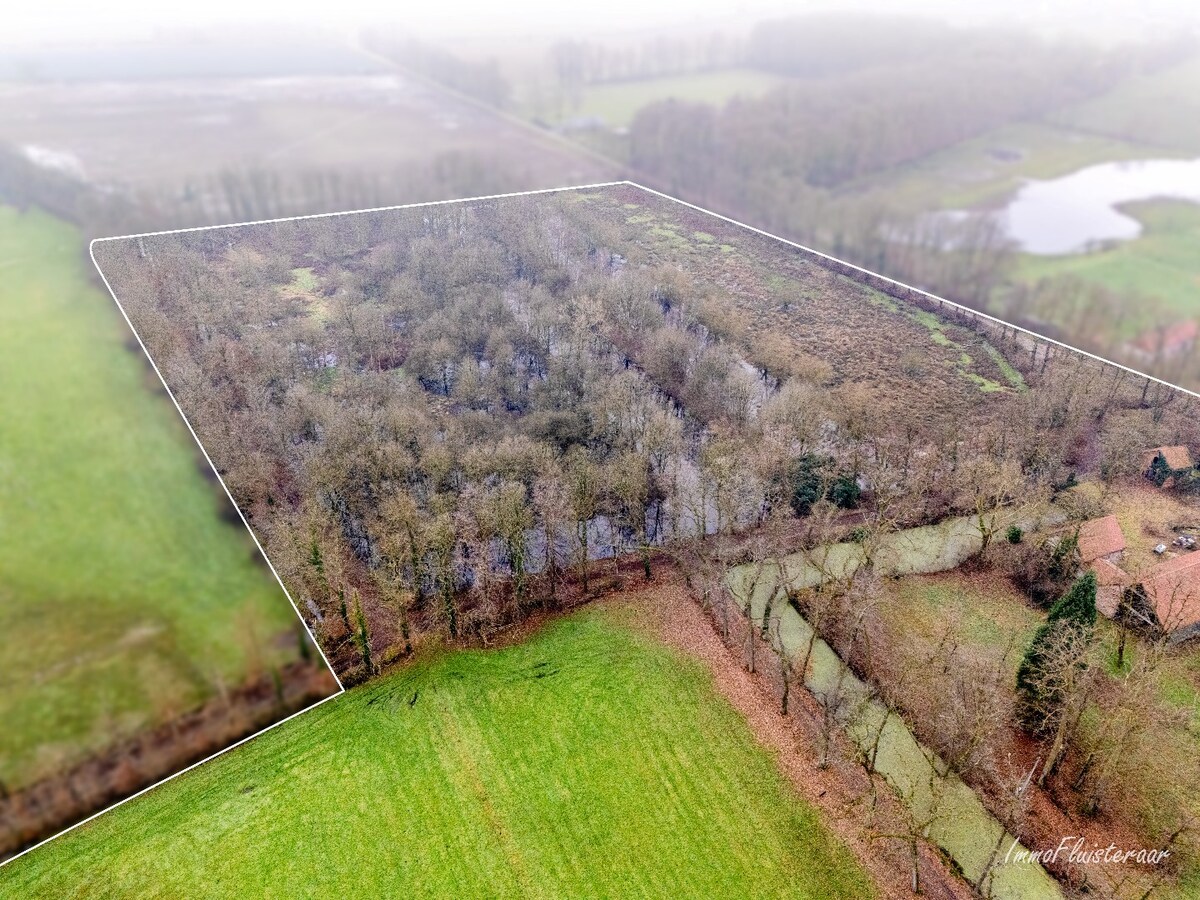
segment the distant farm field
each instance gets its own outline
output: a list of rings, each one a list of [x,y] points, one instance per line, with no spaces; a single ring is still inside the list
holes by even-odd
[[[866,898],[874,889],[847,851],[822,828],[813,809],[798,799],[732,707],[714,693],[709,673],[635,630],[620,607],[599,607],[559,621],[520,645],[497,651],[458,651],[429,660],[344,695],[11,864],[0,879],[3,896],[64,895],[79,897],[322,895],[457,897],[729,897]]]
[[[1163,157],[1163,151],[1148,144],[1105,135],[1083,133],[1050,124],[1030,122],[1007,126],[847,186],[847,192],[864,192],[914,214],[942,209],[993,208],[1001,206],[1027,179],[1050,179],[1064,176],[1087,166],[1106,162]]]
[[[181,80],[111,83],[0,84],[0,98],[11,113],[0,122],[0,139],[46,158],[91,181],[168,192],[176,205],[187,206],[196,192],[217,191],[228,173],[267,170],[297,191],[294,179],[336,171],[346,181],[365,174],[381,178],[458,158],[465,169],[475,166],[482,186],[513,183],[522,187],[547,187],[567,183],[603,180],[615,171],[557,144],[533,129],[516,126],[490,111],[464,102],[434,87],[393,73],[368,76],[310,76],[282,79]],[[388,202],[447,199],[415,185],[416,195],[388,196]]]
[[[122,345],[130,336],[112,301],[87,281],[79,232],[45,215],[0,207],[0,520],[0,781],[11,789],[59,769],[125,735],[191,707],[251,674],[295,657],[297,616],[269,572],[252,559],[253,545],[241,525],[222,522],[217,488],[201,476],[193,441],[166,398],[153,394],[142,355]]]
[[[744,69],[729,69],[720,71],[625,81],[591,86],[584,89],[580,105],[568,113],[568,117],[600,117],[608,127],[629,126],[639,109],[653,103],[666,100],[676,100],[720,106],[736,96],[759,96],[788,80],[768,73]]]

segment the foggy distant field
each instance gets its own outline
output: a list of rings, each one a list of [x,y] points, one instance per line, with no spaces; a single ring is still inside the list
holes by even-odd
[[[1200,60],[1194,59],[1183,64],[1151,75],[1135,77],[1103,97],[1065,110],[1053,118],[1063,124],[1084,132],[1138,140],[1166,150],[1182,151],[1192,154],[1200,154]]]
[[[296,657],[296,614],[268,570],[252,560],[253,545],[241,524],[222,521],[217,489],[199,473],[193,441],[164,395],[154,395],[142,356],[122,346],[130,336],[110,299],[87,281],[78,231],[43,214],[0,206],[0,397],[0,743],[0,781],[10,790],[58,771],[122,737],[193,708],[219,690]]]
[[[644,79],[636,79],[586,87],[579,106],[562,118],[580,118],[599,117],[608,128],[628,126],[641,108],[653,102],[673,100],[722,104],[737,96],[759,96],[787,80],[781,77],[753,70],[736,68],[726,70]]]
[[[0,121],[0,138],[90,181],[185,195],[190,191],[208,189],[221,171],[269,170],[282,179],[316,171],[343,178],[364,174],[384,175],[449,154],[484,158],[492,176],[524,177],[529,186],[546,187],[601,180],[615,171],[537,133],[402,74],[336,77],[306,76],[278,79],[187,80],[73,84],[10,84],[0,86],[0,101],[8,112]],[[429,195],[388,197],[391,202],[444,198]]]

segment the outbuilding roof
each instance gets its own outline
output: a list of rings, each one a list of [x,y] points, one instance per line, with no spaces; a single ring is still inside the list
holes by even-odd
[[[1155,459],[1161,456],[1172,470],[1184,470],[1193,468],[1193,462],[1189,448],[1185,446],[1157,447],[1147,453],[1146,464],[1147,470]]]
[[[1111,587],[1115,586],[1126,587],[1130,586],[1133,582],[1132,576],[1116,565],[1104,558],[1100,558],[1091,562],[1089,567],[1095,573],[1098,585],[1102,587]]]
[[[1168,631],[1174,631],[1200,622],[1200,553],[1193,552],[1166,561],[1154,567],[1143,581],[1144,592],[1159,620],[1159,624]]]
[[[1106,517],[1085,522],[1079,529],[1079,550],[1081,563],[1086,564],[1098,559],[1126,550],[1127,545],[1126,540],[1116,516],[1112,515]]]
[[[1134,341],[1134,346],[1145,354],[1161,354],[1169,357],[1183,352],[1194,346],[1200,336],[1200,324],[1193,320],[1186,320],[1159,329],[1155,329],[1144,333]]]

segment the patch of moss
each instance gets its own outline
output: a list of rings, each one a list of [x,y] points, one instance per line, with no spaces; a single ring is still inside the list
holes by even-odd
[[[1004,386],[997,382],[986,378],[976,373],[964,373],[966,378],[976,384],[983,393],[990,393],[1001,392],[1007,390]]]
[[[291,270],[292,280],[288,286],[298,291],[310,292],[316,289],[318,284],[314,271],[312,267],[299,267]]]
[[[996,364],[1010,385],[1021,392],[1027,391],[1028,387],[1021,373],[1015,369],[998,349],[987,342],[985,349]]]

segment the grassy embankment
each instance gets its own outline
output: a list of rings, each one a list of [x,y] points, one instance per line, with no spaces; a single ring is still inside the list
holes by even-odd
[[[0,895],[165,896],[201,892],[208,896],[366,893],[391,896],[867,897],[873,889],[849,853],[822,828],[814,810],[797,797],[730,705],[715,695],[708,671],[637,631],[621,607],[597,607],[558,621],[521,644],[499,651],[460,651],[435,656],[348,693],[29,855],[0,873]]]
[[[221,522],[218,494],[197,469],[193,441],[166,398],[152,394],[142,356],[122,346],[130,336],[111,299],[88,283],[78,231],[43,214],[0,207],[0,528],[0,780],[12,788],[62,767],[122,736],[204,701],[223,683],[231,686],[256,669],[296,656],[295,613],[268,571],[251,560],[252,543],[241,527]]]

